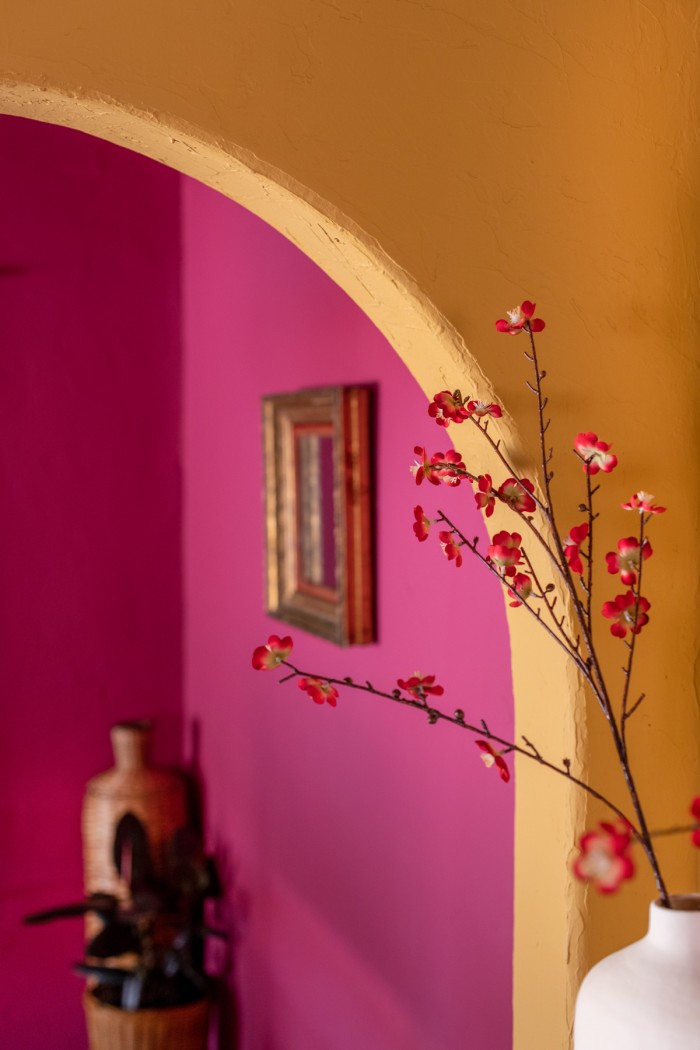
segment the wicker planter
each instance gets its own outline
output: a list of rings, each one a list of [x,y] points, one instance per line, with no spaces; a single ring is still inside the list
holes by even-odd
[[[84,1000],[90,1050],[207,1050],[209,1004],[206,999],[189,1005],[158,1009],[146,1009],[129,1012],[102,1003],[87,991]]]

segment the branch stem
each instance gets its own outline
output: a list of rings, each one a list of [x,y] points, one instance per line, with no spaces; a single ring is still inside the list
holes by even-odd
[[[405,696],[397,690],[387,692],[376,688],[368,682],[360,683],[347,678],[339,679],[300,669],[287,660],[281,662],[291,673],[284,678],[299,677],[317,678],[331,685],[353,689],[360,692],[376,696],[427,714],[432,725],[441,720],[478,736],[486,737],[490,742],[501,745],[505,751],[517,753],[566,778],[603,804],[617,816],[629,824],[635,837],[641,839],[640,831],[634,826],[625,813],[608,798],[590,785],[570,772],[570,762],[566,761],[560,766],[544,758],[533,744],[525,737],[523,746],[491,732],[483,721],[478,725],[471,724],[465,720],[462,710],[450,715],[428,703],[427,696],[420,699]]]

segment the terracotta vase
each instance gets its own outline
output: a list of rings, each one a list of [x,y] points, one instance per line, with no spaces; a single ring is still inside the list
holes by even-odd
[[[205,1000],[183,1006],[127,1011],[100,1002],[89,992],[85,993],[84,1002],[90,1050],[207,1050],[209,1019],[209,1002]]]
[[[672,897],[673,908],[668,909],[655,902],[650,906],[650,921],[648,933],[643,939],[611,955],[594,966],[583,982],[577,999],[574,1028],[574,1050],[697,1050],[700,1045],[700,894]]]
[[[175,774],[152,768],[148,763],[147,752],[151,726],[147,721],[116,724],[110,731],[115,763],[113,768],[91,779],[86,788],[82,816],[84,867],[84,887],[86,893],[105,892],[126,899],[128,890],[120,878],[113,862],[113,844],[116,825],[124,813],[131,812],[144,824],[148,834],[156,871],[162,870],[167,846],[174,832],[187,823],[186,790],[184,780]]]

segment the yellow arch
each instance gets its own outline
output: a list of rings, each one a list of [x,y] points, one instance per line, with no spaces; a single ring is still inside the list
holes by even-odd
[[[163,161],[235,198],[291,239],[341,285],[383,331],[427,393],[454,384],[488,393],[484,372],[524,433],[531,433],[532,411],[511,341],[494,338],[492,318],[522,298],[539,297],[546,320],[553,445],[563,451],[577,430],[593,430],[614,443],[620,459],[606,510],[611,545],[630,524],[615,518],[615,501],[645,487],[668,506],[644,585],[653,608],[635,667],[647,698],[631,726],[637,778],[653,826],[678,822],[700,782],[700,667],[697,625],[700,495],[697,483],[700,320],[697,299],[700,50],[696,3],[652,0],[619,4],[541,0],[538,4],[453,0],[400,3],[395,0],[182,0],[124,0],[117,6],[81,0],[6,0],[0,54],[0,110],[77,127]],[[515,1049],[564,1050],[576,977],[582,965],[641,933],[654,886],[643,877],[612,902],[579,898],[562,861],[583,819],[581,797],[520,762],[516,800]],[[600,787],[622,801],[623,793],[601,723],[588,715],[577,683],[515,610],[510,619],[517,726],[554,758],[568,755]],[[665,841],[661,850],[672,890],[687,891],[697,886],[697,859],[686,846]],[[566,527],[576,522],[580,478],[560,452],[556,461],[556,494]],[[601,631],[601,649],[613,676],[621,658]],[[504,421],[503,434],[515,439],[513,420]]]
[[[382,331],[427,394],[458,384],[490,399],[494,391],[461,337],[408,276],[353,222],[308,189],[232,144],[213,143],[192,128],[176,127],[104,99],[77,98],[43,87],[15,82],[0,84],[0,111],[70,127],[127,147],[195,178],[241,204],[285,235],[342,287]],[[583,964],[581,896],[572,883],[564,860],[584,812],[584,799],[565,782],[552,786],[547,775],[521,762],[517,776],[515,855],[514,1046],[519,1050],[567,1046],[573,1000]],[[540,673],[532,679],[533,654],[541,649],[539,634],[524,617],[509,614],[516,711],[516,728],[535,736],[543,753],[576,757],[580,750],[583,699],[578,681],[557,653],[544,652]],[[541,720],[541,693],[571,697],[572,706],[562,704],[561,720]],[[510,447],[519,447],[518,433],[511,417],[497,421],[498,434]],[[484,459],[483,447],[463,440],[460,449]],[[548,829],[533,849],[533,829],[541,827],[544,810]],[[508,521],[494,516],[495,527],[507,527]]]

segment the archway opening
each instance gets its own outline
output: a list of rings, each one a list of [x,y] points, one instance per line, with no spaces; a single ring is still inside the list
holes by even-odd
[[[307,191],[231,146],[212,145],[191,132],[168,128],[145,116],[88,100],[71,98],[21,85],[5,89],[5,112],[19,112],[94,133],[162,161],[237,200],[283,232],[343,288],[384,333],[426,393],[454,383],[474,387],[488,396],[488,384],[456,333],[411,283],[363,233]],[[530,847],[533,828],[537,827],[543,798],[552,813],[552,794],[536,771],[527,771],[519,779],[516,836],[515,982],[514,995],[516,1046],[533,1032],[551,1032],[554,1042],[565,1037],[581,948],[577,933],[579,919],[576,900],[563,861],[576,823],[577,802],[564,787],[556,801],[548,836],[539,840],[536,856]],[[576,727],[577,684],[558,663],[548,660],[535,682],[529,674],[535,641],[519,621],[510,621],[517,720],[527,720],[528,730],[537,718],[541,688],[574,698],[575,704],[564,725],[543,724],[537,740],[573,754],[579,731]],[[551,960],[547,983],[532,978],[531,960],[535,951]],[[503,435],[514,437],[507,417],[500,428]]]
[[[276,627],[263,616],[260,395],[307,386],[368,381],[376,390],[378,644],[344,653],[310,636],[297,638],[305,660],[392,686],[416,670],[435,671],[456,705],[465,689],[489,698],[489,717],[509,732],[512,715],[507,633],[500,593],[473,563],[455,577],[437,549],[417,552],[411,529],[416,492],[407,469],[413,444],[434,440],[422,392],[382,335],[324,273],[261,220],[203,186],[123,150],[65,129],[3,117],[5,196],[14,202],[3,263],[8,360],[3,396],[4,488],[17,497],[2,529],[7,617],[1,630],[14,657],[4,665],[3,693],[10,705],[3,796],[13,804],[19,793],[35,817],[9,834],[7,878],[19,888],[8,911],[8,932],[22,913],[80,895],[78,812],[83,782],[108,763],[106,727],[118,720],[155,716],[162,761],[196,758],[205,784],[209,834],[227,878],[226,919],[238,932],[235,983],[248,1046],[302,1042],[321,1032],[328,1045],[459,1047],[468,1027],[475,1045],[510,1041],[512,926],[512,795],[482,764],[462,735],[431,729],[408,713],[343,696],[338,711],[321,710],[250,671],[250,651]],[[81,1044],[80,1004],[66,964],[79,953],[80,930],[40,931],[43,978],[52,1002],[45,1021]],[[12,1021],[15,1046],[34,1046],[38,1030],[15,1008]],[[24,932],[27,967],[15,969],[14,1004],[37,975]],[[469,528],[485,531],[470,504]],[[303,1000],[299,987],[314,987],[316,995]],[[461,590],[472,596],[465,620]],[[412,419],[409,445],[402,425]],[[54,863],[41,871],[47,849]]]

